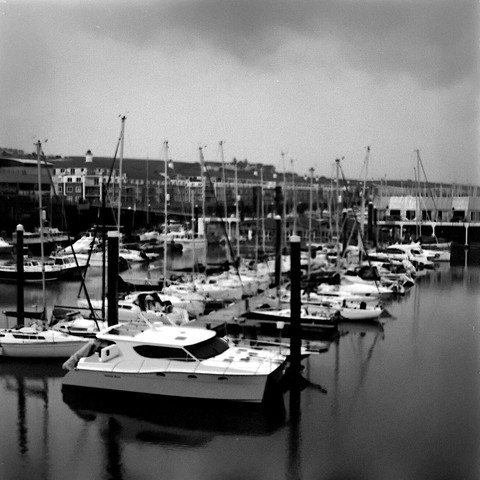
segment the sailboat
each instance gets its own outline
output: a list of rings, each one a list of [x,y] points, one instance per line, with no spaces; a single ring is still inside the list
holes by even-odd
[[[48,328],[45,321],[46,315],[46,294],[43,237],[41,232],[41,252],[42,274],[43,308],[43,312],[37,316],[37,319],[29,326],[23,325],[23,313],[21,319],[22,323],[16,327],[0,330],[0,356],[20,358],[68,358],[86,343],[87,339],[73,336],[67,334],[59,331]],[[36,142],[37,151],[38,171],[39,203],[40,221],[42,221],[41,166],[41,141]],[[23,255],[23,251],[18,251],[16,255]]]
[[[179,245],[181,245],[182,252],[192,252],[194,257],[194,262],[201,264],[207,267],[207,256],[208,246],[206,226],[205,201],[206,197],[206,169],[203,154],[203,147],[199,146],[199,151],[201,168],[202,186],[202,217],[197,220],[197,228],[195,229],[192,221],[192,230],[188,231],[183,230],[182,235],[176,235],[172,242]],[[165,189],[167,189],[167,169],[165,172]],[[167,155],[166,162],[168,162],[168,144],[167,147]],[[194,216],[193,207],[192,210],[192,219],[193,221]],[[192,200],[192,207],[193,205],[193,198]]]

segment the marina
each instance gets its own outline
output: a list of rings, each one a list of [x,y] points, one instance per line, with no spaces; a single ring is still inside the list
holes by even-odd
[[[4,41],[0,73],[3,90],[0,167],[0,480],[480,480],[480,223],[478,2],[281,1],[60,2],[4,2],[0,2],[0,25]]]
[[[414,480],[445,475],[449,478],[476,479],[479,473],[479,401],[478,366],[480,283],[480,269],[466,260],[458,265],[440,264],[417,279],[414,286],[404,295],[390,299],[384,304],[390,314],[375,322],[340,322],[337,337],[323,339],[324,348],[321,353],[308,356],[303,362],[306,385],[297,399],[287,390],[275,402],[254,407],[197,400],[152,400],[123,402],[108,397],[62,393],[62,385],[65,374],[60,361],[23,361],[0,358],[0,407],[3,428],[10,433],[1,437],[1,465],[8,478],[42,474],[44,478],[149,478],[159,471],[168,471],[169,478],[259,478],[408,478]],[[51,303],[74,302],[78,292],[78,282],[66,281],[48,284],[48,296]],[[15,286],[7,283],[0,293],[1,310],[14,310]],[[25,286],[26,307],[33,307],[40,302],[41,293],[38,285]],[[128,274],[139,279],[147,274],[146,266],[138,266]],[[95,273],[87,281],[87,287],[94,291],[100,279]]]

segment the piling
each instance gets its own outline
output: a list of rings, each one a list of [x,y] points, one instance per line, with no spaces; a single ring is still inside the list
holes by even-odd
[[[373,243],[373,225],[374,221],[373,217],[374,213],[373,214],[374,207],[373,203],[369,201],[368,207],[367,228],[367,239],[371,242]]]
[[[275,219],[276,225],[276,232],[275,255],[275,287],[280,288],[281,272],[281,265],[282,243],[282,221],[280,215],[276,215]]]
[[[295,423],[298,420],[300,412],[301,368],[301,266],[300,237],[293,234],[290,238],[291,274],[290,335],[290,411],[291,421]]]
[[[290,333],[291,337],[290,348],[291,368],[292,378],[298,377],[301,367],[300,363],[301,355],[301,294],[301,268],[300,237],[293,234],[290,238],[291,272],[291,300],[290,308],[291,312],[290,327]]]
[[[117,231],[108,231],[108,273],[107,277],[108,283],[108,307],[107,312],[108,326],[112,326],[118,324],[118,285],[119,263],[119,235]]]
[[[23,256],[24,242],[24,229],[23,225],[19,224],[16,229],[16,239],[17,237],[16,246],[17,274],[17,316],[19,325],[24,325],[25,312],[24,311],[24,260]]]

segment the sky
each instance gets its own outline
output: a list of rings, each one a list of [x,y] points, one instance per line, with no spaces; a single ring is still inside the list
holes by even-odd
[[[306,174],[314,167],[314,175],[333,176],[335,159],[339,157],[346,178],[414,179],[418,173],[417,149],[428,181],[480,184],[479,141],[479,0],[17,0],[0,0],[0,146],[34,151],[34,142],[41,139],[45,155],[78,156],[90,149],[94,155],[113,157],[121,131],[121,116],[125,114],[124,158],[165,159],[164,141],[168,139],[168,156],[175,161],[198,162],[199,145],[204,147],[205,160],[221,161],[222,156],[229,163],[233,158],[274,165],[277,169]]]

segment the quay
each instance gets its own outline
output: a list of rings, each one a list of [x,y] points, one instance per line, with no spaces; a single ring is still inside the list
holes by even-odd
[[[394,239],[404,239],[410,235],[413,238],[420,236],[425,237],[430,237],[443,238],[458,244],[468,247],[473,243],[480,243],[480,221],[461,222],[441,221],[424,221],[420,222],[409,220],[378,220],[377,225],[380,231],[388,232],[390,237]]]

